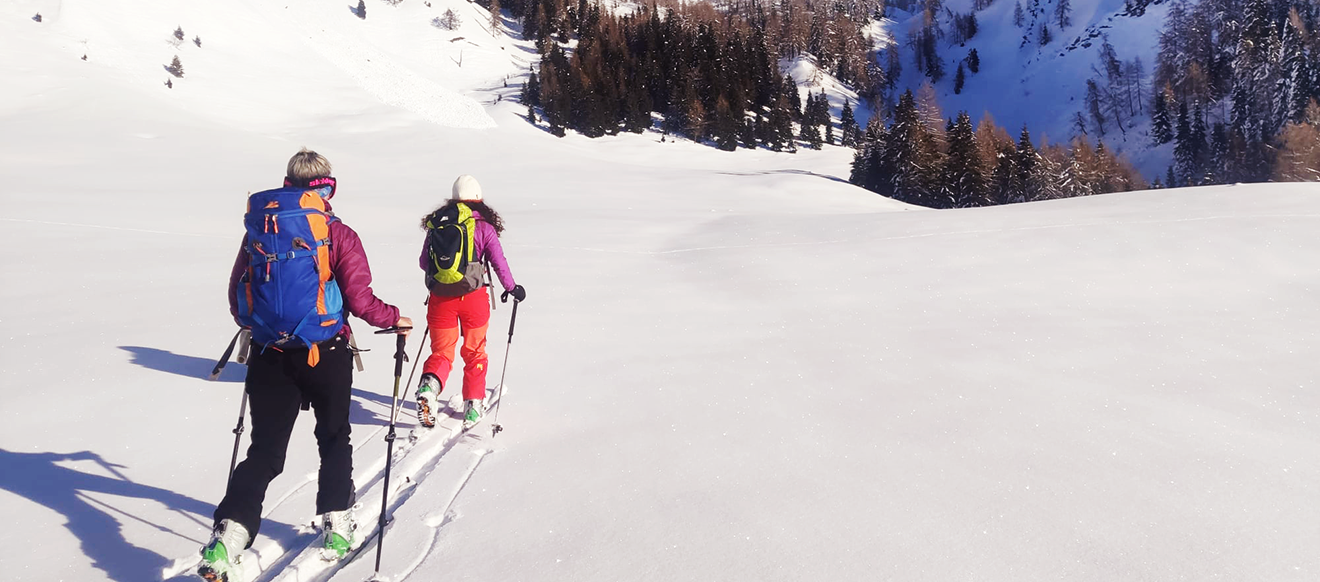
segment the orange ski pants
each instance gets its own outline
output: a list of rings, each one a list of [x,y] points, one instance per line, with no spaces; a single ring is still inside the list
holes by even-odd
[[[489,296],[485,287],[460,297],[441,297],[432,295],[428,301],[427,320],[431,335],[431,354],[423,364],[423,372],[435,375],[445,387],[454,364],[454,349],[461,335],[463,341],[460,354],[464,362],[462,391],[464,400],[481,399],[486,398],[486,381],[488,358],[486,349],[490,310]]]

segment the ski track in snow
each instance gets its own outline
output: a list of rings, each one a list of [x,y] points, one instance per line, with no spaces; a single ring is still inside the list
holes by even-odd
[[[336,563],[322,561],[312,547],[317,537],[314,522],[299,525],[300,534],[287,548],[277,540],[262,537],[243,556],[246,568],[256,564],[257,572],[241,571],[234,582],[321,582],[329,579],[360,557],[377,538],[379,522],[368,508],[379,505],[380,486],[384,479],[385,459],[382,455],[355,476],[355,482],[361,483],[357,514],[359,526],[364,533],[352,559]],[[447,403],[443,416],[437,419],[437,427],[425,432],[414,442],[401,434],[402,443],[393,452],[392,489],[388,507],[388,528],[393,529],[393,517],[442,460],[472,432],[462,430],[462,421],[454,413],[462,403],[457,395]],[[162,580],[173,582],[194,579],[192,572],[199,559],[192,555],[178,558],[162,571]],[[296,497],[318,481],[316,473],[310,473],[306,478],[291,488],[263,511],[263,519],[267,519],[286,502]],[[447,511],[489,450],[483,449],[461,477],[445,507]],[[380,425],[354,448],[354,457],[368,443],[376,443],[375,437],[387,429],[387,425]],[[493,412],[508,386],[492,393],[493,400],[488,406],[488,412]],[[445,417],[453,422],[447,434],[442,427]],[[423,553],[410,568],[415,569],[427,555]],[[313,488],[302,497],[316,495]],[[432,525],[428,519],[427,526],[438,528],[441,524]]]
[[[421,549],[413,560],[395,576],[388,578],[396,582],[401,582],[408,579],[422,564],[431,553],[438,542],[442,527],[454,519],[450,512],[451,508],[478,468],[487,455],[494,451],[485,447],[472,451],[475,457],[453,487],[452,492],[439,510],[427,515],[422,518],[422,523],[433,530],[432,534],[427,540],[426,546]]]

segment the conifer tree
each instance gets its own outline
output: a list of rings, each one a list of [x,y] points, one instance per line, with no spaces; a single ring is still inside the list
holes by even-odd
[[[963,64],[960,62],[956,71],[954,82],[954,94],[960,94],[963,88],[965,81],[965,74]]]
[[[1275,77],[1272,57],[1275,39],[1272,28],[1273,14],[1269,0],[1245,0],[1245,18],[1234,63],[1232,122],[1234,128],[1242,134],[1248,145],[1262,143],[1273,130],[1270,126],[1270,100],[1267,95],[1273,88]],[[1250,165],[1257,156],[1249,155],[1250,160],[1244,160]],[[1244,154],[1249,154],[1254,147],[1248,147]]]
[[[1094,79],[1087,79],[1086,104],[1095,127],[1097,136],[1103,138],[1105,134],[1105,123],[1106,119],[1101,105],[1099,88]]]
[[[1196,180],[1199,170],[1196,161],[1196,154],[1189,112],[1185,102],[1179,105],[1175,143],[1174,157],[1178,172],[1184,179],[1189,186],[1197,185]]]
[[[919,38],[919,44],[925,66],[925,71],[927,76],[932,82],[937,83],[942,79],[945,73],[942,61],[939,54],[937,40],[938,35],[933,26],[933,25],[927,27]]]
[[[974,74],[979,72],[980,59],[976,48],[972,48],[969,52],[966,60],[968,69],[972,73]]]
[[[789,111],[792,120],[796,121],[802,118],[803,110],[801,97],[796,83],[790,75],[785,75],[783,82],[783,93],[787,98],[787,103],[790,107]]]
[[[748,149],[755,149],[758,144],[757,129],[753,119],[749,119],[744,116],[739,127],[739,141],[741,146]],[[759,110],[755,119],[760,121]]]
[[[1201,106],[1198,102],[1190,113],[1190,145],[1193,170],[1187,174],[1189,183],[1198,184],[1206,184],[1206,176],[1207,172],[1206,161],[1209,145],[1207,139],[1207,132],[1204,120],[1204,114]]]
[[[1167,91],[1158,91],[1155,94],[1152,110],[1152,138],[1155,145],[1159,145],[1167,143],[1173,139],[1173,130],[1168,108]]]
[[[1014,186],[1018,189],[1010,197],[1010,202],[1023,202],[1037,200],[1041,190],[1038,178],[1038,167],[1040,163],[1038,153],[1031,141],[1028,129],[1024,124],[1017,146],[1014,168],[1015,173]]]
[[[521,97],[522,101],[530,106],[540,106],[540,83],[535,71],[529,74],[528,80],[525,83]]]
[[[1065,29],[1071,25],[1071,10],[1070,0],[1058,0],[1055,11],[1056,21],[1061,31]]]
[[[986,181],[986,170],[982,166],[975,134],[968,114],[964,111],[959,113],[947,134],[948,152],[944,167],[943,183],[948,187],[953,197],[950,206],[958,208],[988,205],[988,185]]]
[[[1276,96],[1275,117],[1281,123],[1301,121],[1313,92],[1313,64],[1303,43],[1302,34],[1298,28],[1302,21],[1296,8],[1292,8],[1284,28],[1281,43],[1281,56],[1279,86]]]
[[[713,139],[720,150],[731,151],[736,150],[738,143],[738,134],[739,126],[731,111],[728,99],[721,95],[717,100],[714,115]]]
[[[854,157],[850,182],[866,189],[888,197],[894,197],[892,186],[892,169],[885,165],[887,137],[886,128],[878,116],[873,116],[869,122]]]
[[[1008,140],[1001,145],[995,159],[995,166],[991,176],[991,199],[994,204],[1006,204],[1014,202],[1019,196],[1021,188],[1017,180],[1016,161],[1017,153],[1012,141]]]
[[[169,73],[178,78],[182,78],[184,75],[184,70],[181,64],[179,57],[175,55],[170,65],[166,69]]]
[[[359,0],[357,7],[356,13],[359,18],[365,20],[366,16],[366,6],[364,0]]]
[[[772,147],[772,143],[774,140],[774,136],[771,125],[765,116],[758,109],[753,120],[754,131],[756,143],[768,148],[777,151],[777,149]]]
[[[768,123],[769,129],[768,134],[770,139],[766,143],[767,147],[775,151],[796,151],[792,131],[792,106],[787,96],[781,94],[769,113]]]
[[[1073,124],[1074,136],[1081,136],[1088,135],[1086,119],[1082,112],[1078,111],[1074,113]]]
[[[891,170],[890,181],[896,199],[928,207],[939,207],[934,194],[939,191],[939,178],[940,166],[930,146],[933,142],[928,135],[928,131],[921,121],[915,99],[910,90],[902,94],[894,114],[894,122],[889,132],[883,166]]]
[[[821,149],[822,139],[819,127],[813,124],[804,122],[800,126],[800,138],[808,148],[817,150]]]
[[[841,129],[841,145],[848,147],[857,147],[859,139],[858,132],[858,127],[849,101],[845,101],[841,114],[841,119],[840,123]]]
[[[1041,27],[1038,39],[1039,46],[1044,47],[1052,42],[1052,35],[1047,23],[1043,23]]]
[[[1229,150],[1228,136],[1225,124],[1216,122],[1211,129],[1209,159],[1210,169],[1214,174],[1216,183],[1229,183],[1236,180],[1227,173]]]
[[[502,9],[499,0],[489,0],[488,10],[490,15],[489,28],[492,36],[498,36],[502,30],[502,22],[501,13]]]
[[[1025,24],[1025,17],[1020,0],[1017,0],[1015,4],[1013,19],[1014,25],[1020,28]]]

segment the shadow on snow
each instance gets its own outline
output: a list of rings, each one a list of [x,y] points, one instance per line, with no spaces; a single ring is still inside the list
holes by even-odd
[[[187,377],[206,379],[215,365],[216,360],[178,354],[161,349],[138,346],[119,346],[119,348],[128,352],[132,355],[131,363],[154,370]],[[245,366],[237,364],[231,360],[217,380],[223,382],[243,382],[246,373]]]
[[[196,523],[202,531],[209,532],[214,505],[162,488],[135,482],[120,471],[124,466],[108,462],[91,450],[72,453],[24,453],[0,449],[0,488],[60,513],[66,520],[65,526],[80,542],[81,553],[91,559],[92,565],[106,573],[108,579],[124,581],[158,580],[163,569],[172,564],[172,559],[133,544],[124,536],[122,523],[128,520],[140,522],[160,531],[194,542],[200,547],[205,542],[117,507],[105,497],[110,496],[156,501]],[[65,467],[60,463],[91,461],[113,476],[109,477]],[[275,530],[274,535],[288,537],[295,533],[290,525],[268,521],[264,526]]]

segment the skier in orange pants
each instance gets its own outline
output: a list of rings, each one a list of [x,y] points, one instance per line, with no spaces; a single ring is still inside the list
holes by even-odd
[[[481,282],[487,262],[492,267],[507,293],[519,301],[525,299],[525,289],[515,283],[498,238],[504,227],[501,217],[483,201],[481,189],[475,178],[464,174],[456,180],[450,201],[423,219],[423,227],[429,229],[419,262],[428,275],[428,288],[431,292],[428,304],[427,321],[431,335],[431,354],[423,364],[423,373],[417,392],[419,422],[422,426],[433,427],[439,395],[453,368],[455,347],[461,336],[462,346],[459,353],[464,363],[462,392],[465,403],[464,424],[468,428],[480,420],[485,411],[487,363],[486,339],[490,316],[490,296]],[[438,248],[437,228],[457,224],[467,225],[460,231],[470,247],[458,251],[469,255],[466,272],[459,275],[462,279],[453,283],[439,283],[436,279]]]

